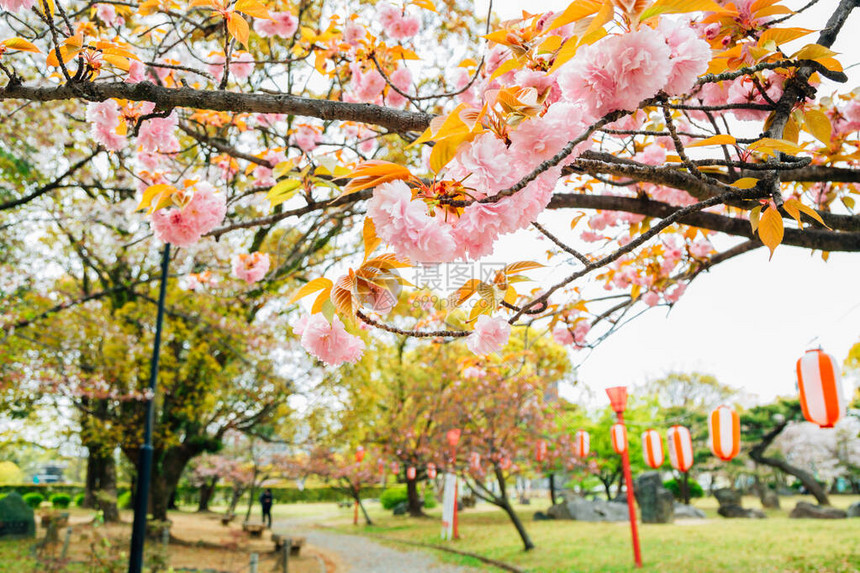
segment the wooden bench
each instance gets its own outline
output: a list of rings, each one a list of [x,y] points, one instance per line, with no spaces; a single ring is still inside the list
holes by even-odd
[[[244,532],[248,532],[251,537],[257,538],[262,537],[262,532],[266,529],[266,525],[261,522],[253,522],[245,521],[242,527]]]
[[[288,539],[290,542],[290,555],[298,556],[302,547],[306,541],[306,537],[294,536],[290,536],[284,533],[273,533],[271,537],[275,544],[275,551],[281,551]]]
[[[235,519],[236,515],[234,514],[225,514],[227,515],[222,515],[220,519],[223,526],[227,526],[228,525]]]

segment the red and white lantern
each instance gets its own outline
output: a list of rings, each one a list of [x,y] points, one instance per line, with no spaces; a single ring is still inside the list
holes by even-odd
[[[683,426],[676,425],[669,428],[667,435],[670,462],[673,468],[681,472],[687,472],[693,466],[693,449],[691,435],[689,429]]]
[[[460,439],[461,433],[461,429],[451,429],[446,432],[446,439],[450,447],[455,448],[458,444]]]
[[[535,458],[538,463],[542,462],[546,460],[547,454],[547,444],[545,440],[541,439],[536,442],[535,449]]]
[[[627,433],[626,426],[619,423],[617,423],[612,425],[610,433],[612,446],[615,452],[620,455],[624,453],[627,449]]]
[[[659,432],[653,429],[648,429],[642,435],[642,443],[644,462],[653,469],[657,469],[662,465],[664,458],[663,442]]]
[[[472,452],[469,457],[469,468],[471,472],[475,473],[479,473],[481,470],[481,458],[480,454],[476,452]]]
[[[409,466],[406,471],[406,474],[407,480],[414,480],[416,477],[416,468],[412,466]]]
[[[377,465],[377,470],[380,475],[384,474],[385,468],[385,464],[383,460],[379,458]]]
[[[711,412],[708,419],[709,437],[711,451],[717,457],[724,461],[730,461],[740,452],[740,425],[739,416],[736,411],[726,406],[720,406]]]
[[[435,464],[431,462],[427,464],[427,473],[428,479],[432,479],[431,480],[436,478],[437,472]]]
[[[356,450],[355,455],[355,459],[357,463],[361,463],[362,462],[364,458],[366,453],[363,447],[359,445]]]
[[[822,428],[831,428],[845,413],[845,403],[842,392],[839,368],[835,359],[820,349],[808,350],[797,362],[797,375],[801,408],[805,419],[818,425]]]
[[[395,461],[390,464],[391,473],[395,475],[398,475],[400,470],[399,462]]]
[[[590,437],[588,432],[580,428],[575,434],[573,447],[575,455],[580,458],[588,456],[590,449]]]

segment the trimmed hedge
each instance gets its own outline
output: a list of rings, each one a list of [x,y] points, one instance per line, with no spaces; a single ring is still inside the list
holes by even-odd
[[[689,488],[690,498],[700,498],[704,497],[704,490],[698,482],[690,478],[688,484]],[[663,486],[670,491],[671,491],[676,499],[681,500],[681,495],[680,484],[674,479],[663,482]]]
[[[313,487],[308,487],[302,490],[292,486],[272,486],[273,503],[280,504],[325,502],[338,502],[348,497],[343,491],[331,486]],[[198,503],[199,497],[199,488],[185,484],[177,487],[176,498],[177,503],[185,505],[194,505]],[[228,485],[217,485],[210,504],[228,503],[232,496],[232,487]],[[362,498],[377,498],[382,494],[383,490],[380,486],[364,487],[361,492]],[[245,492],[240,503],[247,504],[249,492]],[[255,495],[259,496],[262,490],[257,487]]]
[[[63,493],[59,493],[51,496],[50,499],[51,503],[54,508],[63,509],[67,509],[71,503],[72,499],[70,495]]]
[[[85,498],[85,494],[84,493],[80,493],[74,496],[74,505],[77,507],[82,507],[84,503]]]
[[[38,509],[45,500],[44,496],[39,493],[34,492],[30,492],[23,495],[23,500],[30,508],[34,509]]]

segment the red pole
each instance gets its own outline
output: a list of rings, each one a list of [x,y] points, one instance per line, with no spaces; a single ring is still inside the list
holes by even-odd
[[[627,500],[631,529],[633,549],[635,563],[637,568],[642,568],[642,562],[639,540],[634,501],[634,494],[632,477],[629,458],[629,441],[622,454],[622,462],[625,481],[627,489]],[[617,419],[619,423],[624,424],[623,412],[617,412]]]
[[[359,503],[356,499],[354,507],[354,525],[358,525],[359,507]]]
[[[455,480],[454,495],[453,522],[452,525],[452,535],[454,540],[460,540],[458,526],[458,484]],[[456,465],[456,446],[452,446],[452,469],[454,470],[454,474],[456,477],[456,470],[454,466]]]

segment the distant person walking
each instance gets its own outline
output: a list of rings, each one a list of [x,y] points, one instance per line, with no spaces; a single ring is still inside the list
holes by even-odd
[[[272,518],[271,511],[273,500],[272,492],[270,488],[266,488],[264,492],[259,497],[262,508],[263,521],[271,530],[272,522]]]

